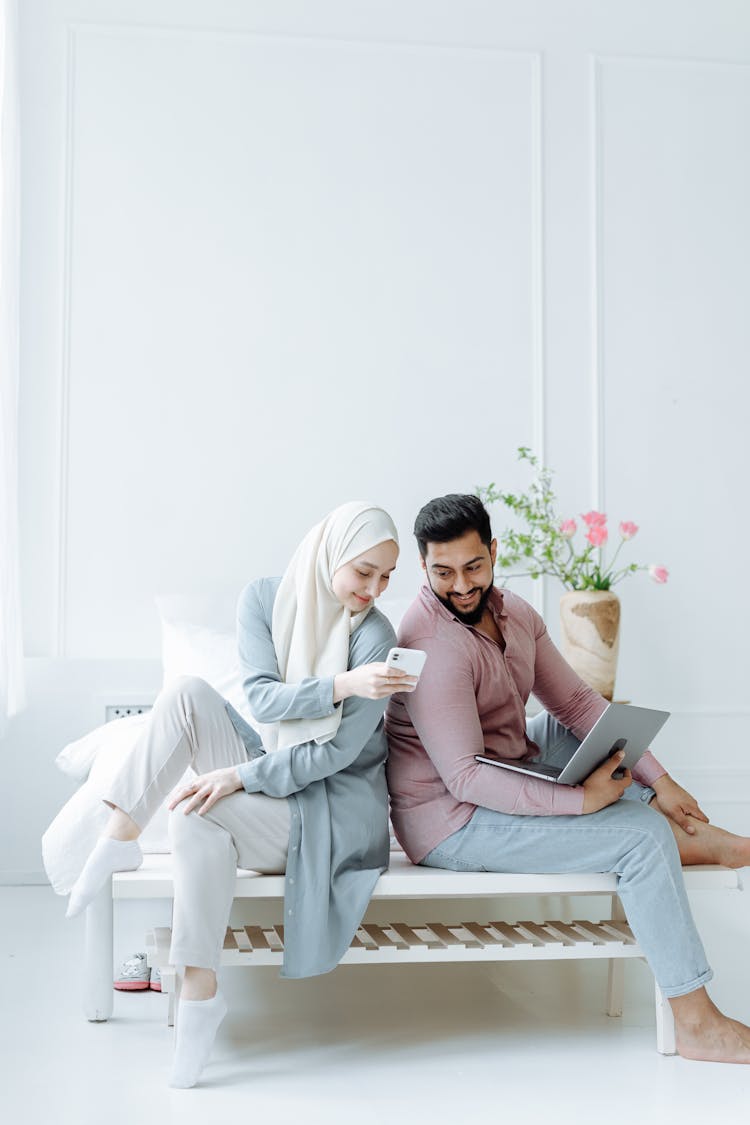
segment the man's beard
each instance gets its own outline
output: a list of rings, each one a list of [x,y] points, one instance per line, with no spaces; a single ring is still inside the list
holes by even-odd
[[[458,609],[450,599],[441,597],[434,589],[430,583],[431,589],[440,602],[463,624],[471,626],[475,626],[480,622],[494,587],[492,582],[482,593],[479,602],[476,608],[467,613]]]

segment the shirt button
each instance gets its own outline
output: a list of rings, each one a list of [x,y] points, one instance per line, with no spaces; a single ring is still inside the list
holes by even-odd
[[[293,911],[292,909],[288,909],[287,914],[288,912],[288,916],[292,916],[293,915]]]
[[[294,883],[294,879],[290,877],[288,881],[290,885],[293,885]]]

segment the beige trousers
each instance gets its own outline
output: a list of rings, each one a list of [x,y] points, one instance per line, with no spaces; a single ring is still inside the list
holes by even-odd
[[[232,902],[237,866],[265,873],[285,872],[290,824],[288,801],[240,790],[218,801],[204,816],[193,812],[185,815],[180,805],[170,814],[170,836],[174,858],[174,909],[170,963],[217,969]],[[198,774],[248,761],[246,749],[227,713],[224,698],[200,678],[182,676],[166,688],[155,702],[147,728],[105,795],[105,800],[126,812],[142,830],[189,768]]]

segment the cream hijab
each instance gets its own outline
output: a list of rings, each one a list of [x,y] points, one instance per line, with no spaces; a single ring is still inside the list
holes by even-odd
[[[365,502],[349,502],[335,509],[306,535],[295,552],[282,578],[275,600],[272,618],[272,637],[281,679],[287,683],[297,683],[308,677],[324,678],[345,671],[348,665],[350,635],[364,619],[371,607],[355,615],[339,602],[332,590],[332,579],[336,570],[381,542],[398,539],[396,527],[385,510]],[[263,725],[261,733],[265,748],[272,751],[314,740],[320,745],[335,737],[341,718],[341,709],[337,708],[331,715],[315,719],[292,719]]]

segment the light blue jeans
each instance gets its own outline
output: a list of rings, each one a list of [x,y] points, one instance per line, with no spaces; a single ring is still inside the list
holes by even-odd
[[[439,844],[421,862],[426,866],[456,870],[538,873],[613,872],[618,875],[618,892],[630,925],[663,994],[668,997],[682,996],[706,984],[712,976],[686,895],[677,844],[665,816],[647,806],[655,792],[633,781],[619,801],[595,813],[583,815],[533,816],[502,813],[479,806],[468,823]],[[580,742],[552,717],[543,712],[528,722],[528,736],[541,748],[540,760],[563,766]]]

